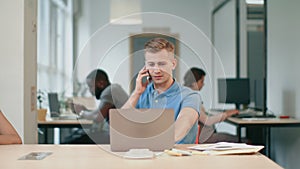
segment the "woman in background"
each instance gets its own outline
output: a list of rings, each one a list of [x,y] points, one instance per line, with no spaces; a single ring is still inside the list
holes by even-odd
[[[0,145],[7,144],[22,144],[22,141],[20,137],[14,128],[6,118],[0,110]]]
[[[240,112],[237,110],[229,110],[213,115],[208,115],[207,116],[206,111],[202,104],[200,110],[201,111],[199,119],[200,128],[201,132],[199,139],[199,143],[214,143],[222,141],[229,142],[238,142],[238,138],[232,135],[225,133],[216,133],[213,125],[217,123],[221,122],[225,120],[229,117],[235,114],[237,114]],[[206,73],[201,69],[199,68],[193,67],[187,71],[184,77],[184,86],[186,86],[194,90],[199,91],[201,90],[204,85],[204,81]]]

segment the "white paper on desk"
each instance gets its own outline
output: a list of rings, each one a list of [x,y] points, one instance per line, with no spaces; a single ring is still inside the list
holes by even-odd
[[[254,149],[259,151],[260,150],[263,148],[264,148],[264,146],[260,146],[248,145],[244,143],[234,143],[222,142],[218,142],[220,143],[208,144],[200,144],[196,146],[189,147],[190,149],[202,151],[220,151],[237,150],[241,150]]]

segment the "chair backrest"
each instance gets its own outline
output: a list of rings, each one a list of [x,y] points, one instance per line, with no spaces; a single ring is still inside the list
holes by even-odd
[[[195,139],[195,144],[199,144],[199,139],[201,131],[201,129],[200,122],[198,122],[198,128],[196,140]]]

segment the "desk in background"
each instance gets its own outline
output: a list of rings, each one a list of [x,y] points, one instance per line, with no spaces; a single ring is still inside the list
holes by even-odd
[[[52,129],[57,128],[61,129],[64,128],[90,128],[93,123],[93,121],[91,120],[85,120],[81,119],[79,120],[61,120],[43,121],[38,121],[38,128],[42,130],[43,130],[44,134],[44,143],[47,144],[48,144],[48,129]]]
[[[270,137],[271,133],[270,131],[272,127],[300,127],[300,120],[292,119],[288,119],[268,118],[238,118],[230,117],[225,121],[236,126],[237,128],[237,135],[240,143],[241,141],[241,128],[246,127],[253,127],[251,126],[259,127],[263,129],[265,134],[264,135],[266,154],[269,158],[270,156],[271,146],[271,142]]]
[[[280,166],[260,153],[251,155],[226,155],[220,156],[204,155],[198,155],[177,157],[164,154],[153,159],[137,160],[122,158],[105,151],[98,146],[100,145],[6,145],[0,147],[1,168],[28,169],[46,169],[61,168],[66,169],[89,168],[103,168],[107,169],[118,168],[144,169],[163,168],[177,169],[192,168],[197,168],[214,169],[218,168],[227,169],[252,169],[256,168],[271,169],[282,169]],[[32,152],[52,152],[51,155],[42,160],[17,160],[21,157]],[[191,146],[190,144],[185,146]]]

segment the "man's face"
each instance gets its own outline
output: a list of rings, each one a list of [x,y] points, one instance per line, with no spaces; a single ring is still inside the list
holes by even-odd
[[[95,80],[93,79],[87,79],[86,82],[89,88],[90,93],[94,96],[99,100],[100,98],[100,96],[103,90],[104,89],[98,86],[100,85],[97,85],[97,81],[95,85]]]
[[[146,69],[148,69],[154,83],[157,84],[162,84],[168,82],[171,78],[172,80],[172,70],[174,70],[176,66],[176,59],[174,59],[174,57],[171,52],[168,52],[168,51],[164,49],[156,53],[145,52],[145,61]]]

